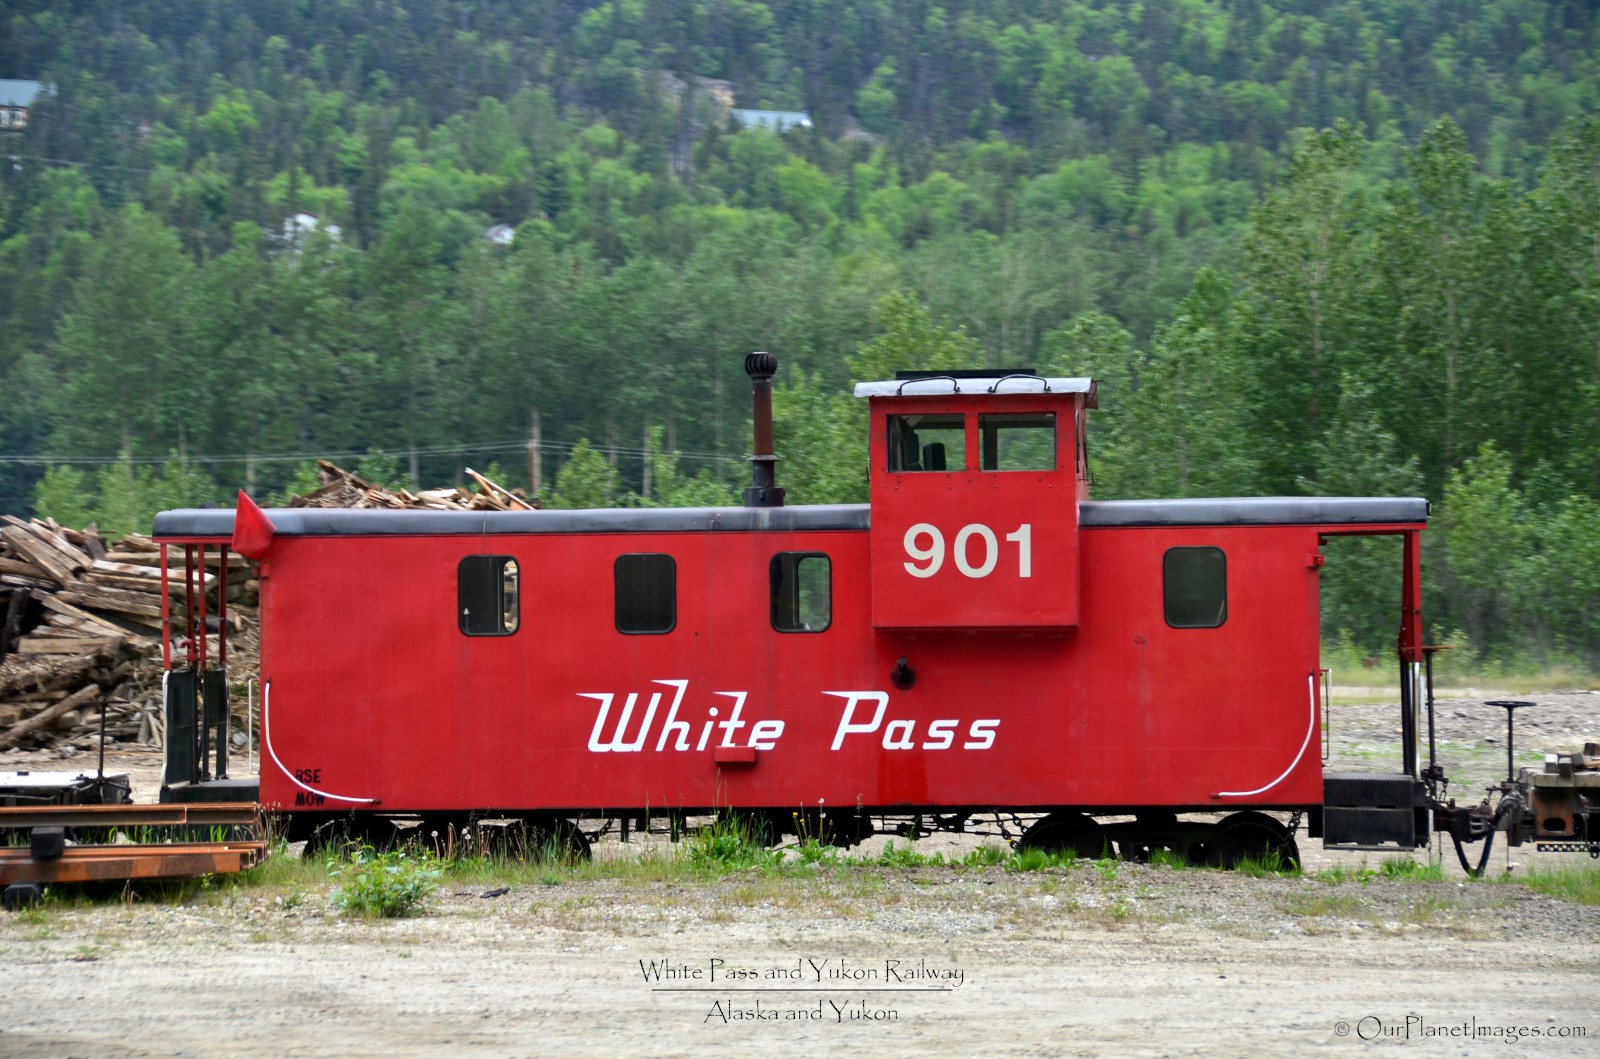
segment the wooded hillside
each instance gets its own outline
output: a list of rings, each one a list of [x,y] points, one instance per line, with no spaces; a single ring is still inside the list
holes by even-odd
[[[525,3],[455,0],[60,3],[20,0],[0,13],[0,76],[50,82],[25,133],[5,133],[0,209],[0,510],[125,533],[161,506],[309,489],[317,456],[359,462],[366,477],[406,485],[459,481],[470,464],[511,485],[534,486],[527,445],[537,435],[539,487],[552,504],[722,502],[732,498],[748,443],[741,355],[766,348],[783,358],[779,441],[792,502],[861,499],[865,441],[847,381],[914,364],[1028,365],[1103,379],[1095,445],[1098,496],[1417,491],[1433,499],[1431,630],[1491,651],[1529,650],[1600,661],[1600,56],[1600,17],[1581,1],[1069,0]],[[1328,606],[1328,634],[1376,651],[1392,622],[1391,562],[1352,553]],[[727,106],[810,112],[814,126],[778,135],[729,119]],[[508,246],[485,237],[498,224],[516,232]]]

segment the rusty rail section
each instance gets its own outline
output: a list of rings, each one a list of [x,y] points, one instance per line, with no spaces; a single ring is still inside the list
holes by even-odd
[[[29,845],[0,845],[0,886],[168,878],[195,878],[210,874],[236,873],[258,864],[267,856],[267,843],[261,836],[259,806],[254,803],[56,806],[0,808],[0,832],[29,831]],[[180,838],[172,841],[77,845],[65,842],[66,830],[75,828],[100,830],[145,828],[180,829]],[[195,831],[224,828],[250,837],[213,841],[189,841]]]
[[[76,827],[163,827],[260,826],[260,807],[254,802],[212,803],[139,805],[131,804],[0,807],[0,830],[55,826]]]
[[[27,847],[0,848],[0,885],[19,883],[66,883],[165,878],[197,878],[209,874],[235,873],[253,866],[265,858],[267,846],[264,841],[182,844],[87,846],[70,846],[55,858],[35,858]]]

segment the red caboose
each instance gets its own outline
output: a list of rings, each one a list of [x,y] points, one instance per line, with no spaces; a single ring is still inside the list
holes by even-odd
[[[260,562],[263,761],[259,797],[300,835],[336,820],[358,828],[510,817],[549,829],[601,817],[634,826],[716,811],[740,812],[771,834],[812,825],[848,842],[885,826],[963,828],[981,814],[1034,815],[1025,843],[1140,856],[1158,845],[1213,862],[1294,846],[1290,828],[1260,810],[1309,814],[1312,831],[1337,844],[1415,846],[1427,831],[1415,729],[1420,661],[1418,541],[1429,507],[1416,498],[1274,498],[1092,502],[1084,420],[1097,401],[1092,380],[955,373],[859,385],[871,409],[870,505],[785,507],[773,473],[767,381],[775,364],[756,355],[757,475],[743,508],[482,512],[293,509],[165,512],[156,521],[157,540],[198,552],[235,543]],[[1405,538],[1399,652],[1407,677],[1402,772],[1340,777],[1322,773],[1318,585],[1324,539],[1345,534],[1393,534]],[[169,721],[179,747],[168,760],[169,798],[191,799],[240,793],[207,773],[226,685],[205,658],[188,658],[169,679]]]

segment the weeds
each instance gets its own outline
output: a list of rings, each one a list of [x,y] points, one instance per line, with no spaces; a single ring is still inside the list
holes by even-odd
[[[1368,866],[1364,860],[1353,869],[1341,864],[1315,873],[1313,877],[1319,881],[1332,885],[1338,885],[1348,882],[1355,882],[1364,886],[1378,876],[1378,872]]]
[[[1343,918],[1354,918],[1362,909],[1361,899],[1354,894],[1342,893],[1294,893],[1286,896],[1277,904],[1280,910],[1289,915],[1300,917],[1314,917],[1335,916]]]
[[[984,867],[1008,865],[1015,856],[1009,849],[990,843],[985,843],[952,863],[967,867]]]
[[[1300,875],[1302,871],[1295,862],[1287,859],[1276,850],[1268,852],[1260,857],[1245,857],[1239,860],[1234,867],[1235,871],[1244,876],[1253,878],[1274,877],[1290,877]]]
[[[924,855],[909,847],[901,849],[896,847],[893,840],[889,840],[875,862],[884,866],[905,868],[945,864],[943,854]]]
[[[1422,862],[1410,857],[1387,858],[1380,866],[1381,875],[1386,879],[1395,880],[1407,880],[1431,882],[1442,882],[1445,878],[1442,862]]]
[[[1152,867],[1164,867],[1182,870],[1193,866],[1186,857],[1164,847],[1157,847],[1151,850],[1149,862]]]
[[[1518,882],[1537,892],[1569,902],[1581,904],[1600,904],[1600,865],[1591,862],[1586,864],[1570,864],[1551,868],[1534,867],[1519,876],[1506,876],[1507,881]]]
[[[437,888],[441,871],[433,855],[405,850],[393,850],[380,853],[367,846],[353,845],[346,850],[347,859],[330,859],[327,866],[330,877],[342,880],[333,893],[333,902],[340,910],[375,918],[402,917],[417,911],[429,901]]]
[[[783,859],[783,852],[769,849],[754,838],[750,825],[736,817],[723,817],[695,833],[689,844],[688,855],[690,863],[699,868],[724,871],[754,868],[775,868]]]
[[[1021,873],[1038,872],[1053,868],[1070,868],[1076,865],[1078,858],[1076,851],[1050,851],[1034,848],[1017,851],[1004,862],[1004,869],[1011,873]],[[1110,878],[1115,878],[1114,872]]]
[[[425,908],[439,886],[519,886],[549,895],[535,899],[542,905],[557,898],[554,888],[604,879],[631,887],[654,884],[694,884],[752,870],[779,882],[821,874],[833,879],[827,896],[852,906],[877,899],[895,876],[889,869],[1001,870],[1010,874],[1041,874],[1041,884],[1071,884],[1073,869],[1095,871],[1102,886],[1119,883],[1123,863],[1112,857],[1090,858],[1077,853],[1008,848],[991,841],[960,855],[921,852],[916,843],[894,838],[874,852],[847,852],[805,834],[784,850],[763,847],[748,820],[731,813],[686,834],[678,846],[654,845],[584,861],[572,859],[570,842],[517,848],[511,842],[483,841],[478,833],[437,836],[455,857],[447,861],[424,847],[421,834],[400,850],[382,853],[366,844],[353,844],[334,856],[302,859],[277,838],[270,857],[247,872],[187,882],[143,883],[128,899],[154,904],[234,902],[244,891],[282,917],[329,904],[347,913],[377,918],[415,914]],[[1443,880],[1443,866],[1409,857],[1395,857],[1377,864],[1339,865],[1310,876],[1326,884]],[[1600,866],[1584,865],[1520,872],[1513,881],[1566,901],[1600,904]],[[1360,899],[1342,894],[1304,894],[1282,899],[1285,913],[1306,917],[1349,915]],[[44,918],[64,901],[95,903],[95,894],[64,890],[47,898],[48,906],[19,913],[18,921],[47,932],[54,921]],[[1285,877],[1300,872],[1278,855],[1237,864],[1237,873],[1249,877]],[[1150,850],[1151,866],[1164,872],[1193,869],[1180,855],[1161,847]],[[787,905],[786,890],[749,890],[747,900]],[[1421,923],[1447,906],[1417,904],[1408,915]],[[920,871],[911,881],[938,883],[939,874]]]
[[[16,910],[13,914],[18,922],[37,928],[35,938],[46,939],[52,936],[50,925],[50,906],[53,895],[47,892],[44,899],[27,905]]]
[[[1457,650],[1444,652],[1436,672],[1436,682],[1440,688],[1469,686],[1502,688],[1520,693],[1596,685],[1597,674],[1580,659],[1520,651],[1497,656],[1480,650],[1459,630],[1447,634],[1444,642]],[[1373,654],[1352,643],[1346,635],[1331,643],[1323,643],[1321,658],[1334,671],[1336,684],[1345,687],[1361,687],[1383,692],[1382,701],[1393,701],[1398,695],[1394,666],[1374,663]],[[1376,696],[1357,696],[1365,700]]]
[[[1423,926],[1434,925],[1440,914],[1454,911],[1459,907],[1457,902],[1449,898],[1435,895],[1426,895],[1407,903],[1401,915],[1401,922]]]
[[[837,847],[822,844],[815,838],[807,837],[800,842],[795,851],[799,862],[806,865],[827,864],[833,864],[838,861],[840,853]]]

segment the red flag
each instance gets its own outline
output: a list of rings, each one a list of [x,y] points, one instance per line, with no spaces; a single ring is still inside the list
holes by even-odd
[[[262,560],[274,534],[273,524],[262,509],[241,490],[238,495],[231,546],[232,550],[254,560]]]

